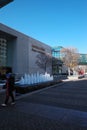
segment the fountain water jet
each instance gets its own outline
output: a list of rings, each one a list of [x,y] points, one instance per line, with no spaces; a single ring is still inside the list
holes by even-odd
[[[32,84],[44,82],[51,81],[53,80],[53,76],[50,76],[50,74],[46,73],[43,75],[44,74],[39,74],[37,71],[37,73],[29,75],[30,74],[25,74],[22,78],[21,76],[21,80],[19,82],[20,85],[22,85],[29,84],[27,85]]]

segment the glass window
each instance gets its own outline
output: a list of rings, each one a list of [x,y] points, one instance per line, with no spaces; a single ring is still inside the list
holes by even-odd
[[[5,39],[1,38],[0,39],[0,66],[6,66],[6,62],[7,54],[7,43]]]

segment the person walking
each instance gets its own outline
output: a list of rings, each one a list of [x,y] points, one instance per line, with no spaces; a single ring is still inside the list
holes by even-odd
[[[7,106],[9,99],[10,96],[12,100],[11,104],[15,104],[14,94],[13,94],[15,82],[15,79],[13,74],[7,72],[6,77],[6,95],[5,102],[1,105],[3,106]]]

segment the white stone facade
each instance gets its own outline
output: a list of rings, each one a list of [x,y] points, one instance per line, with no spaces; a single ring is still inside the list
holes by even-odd
[[[28,36],[13,29],[7,26],[0,23],[0,38],[2,38],[6,40],[7,48],[7,54],[6,65],[12,67],[13,72],[15,73],[22,74],[27,73],[29,74],[39,72],[39,73],[43,73],[45,72],[41,69],[35,64],[36,60],[36,55],[39,53],[49,53],[51,56],[51,47],[35,39]],[[52,64],[47,70],[51,75],[52,72]]]

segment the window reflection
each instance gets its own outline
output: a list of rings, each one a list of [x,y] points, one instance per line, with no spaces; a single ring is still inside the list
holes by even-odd
[[[0,38],[0,66],[6,66],[7,53],[7,43],[6,39]]]

